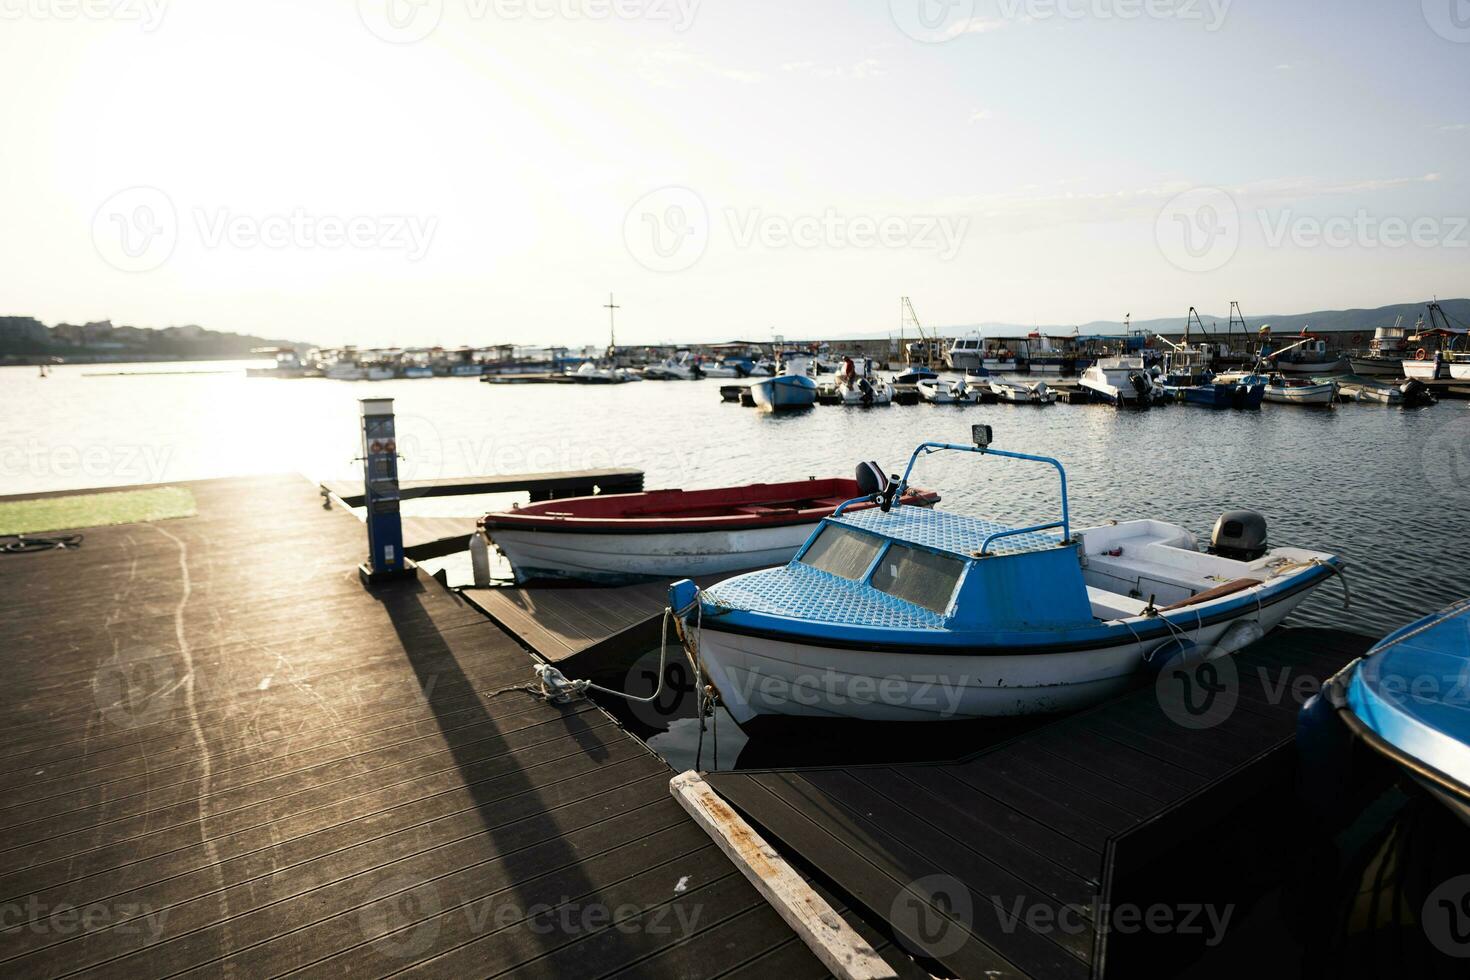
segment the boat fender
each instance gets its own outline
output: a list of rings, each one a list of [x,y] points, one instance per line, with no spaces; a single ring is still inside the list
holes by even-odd
[[[1423,361],[1427,360],[1428,358],[1427,352],[1425,348],[1419,348],[1415,353],[1416,360]]]
[[[1252,620],[1242,620],[1231,625],[1214,645],[1214,655],[1224,655],[1233,654],[1253,644],[1263,638],[1264,631],[1259,622]]]

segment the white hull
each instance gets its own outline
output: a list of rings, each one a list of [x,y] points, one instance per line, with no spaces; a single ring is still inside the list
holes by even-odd
[[[836,390],[841,399],[843,405],[862,407],[882,407],[891,404],[894,389],[891,384],[884,382],[873,382],[871,386],[871,394],[867,395],[856,386],[839,385]]]
[[[1447,370],[1450,366],[1432,359],[1426,360],[1412,360],[1406,359],[1402,364],[1405,377],[1422,381],[1442,379],[1448,376]]]
[[[806,540],[817,521],[802,524],[742,530],[660,534],[568,533],[507,529],[492,531],[493,540],[511,564],[517,580],[565,579],[613,584],[652,580],[670,580],[715,575],[786,564]]]
[[[992,381],[990,388],[1000,401],[1011,404],[1026,405],[1052,405],[1057,399],[1057,394],[1049,389],[1044,383],[1030,385],[1008,384]]]
[[[327,369],[324,376],[329,379],[334,380],[353,381],[364,380],[367,376],[366,370],[359,366],[353,365],[334,364]]]
[[[919,381],[915,386],[921,398],[931,403],[944,405],[953,404],[973,404],[976,400],[976,393],[967,386],[957,392],[957,383],[934,380]]]
[[[1345,373],[1352,366],[1342,358],[1330,361],[1306,362],[1279,361],[1278,369],[1285,374],[1326,375],[1330,374]]]
[[[1377,358],[1368,357],[1364,358],[1351,358],[1350,363],[1353,373],[1366,376],[1396,377],[1403,377],[1403,359],[1398,357],[1385,357]]]
[[[1265,401],[1283,404],[1316,405],[1331,405],[1336,397],[1338,387],[1334,384],[1324,384],[1295,388],[1267,387],[1264,397]]]
[[[737,378],[741,376],[739,371],[736,368],[724,366],[705,366],[700,369],[705,377],[716,378]]]
[[[378,381],[393,380],[396,376],[394,369],[387,367],[372,367],[367,370],[366,379],[370,381]]]
[[[1165,641],[1155,639],[1142,644],[1130,639],[1116,647],[1064,653],[1003,656],[928,655],[830,648],[715,631],[707,623],[700,633],[699,647],[708,676],[734,720],[743,725],[760,716],[858,719],[872,721],[933,721],[1016,716],[1074,711],[1126,690],[1143,667],[1143,654]],[[1169,616],[1181,633],[1200,646],[1214,646],[1237,622],[1257,622],[1258,610],[1251,606],[1236,619],[1201,628],[1189,626],[1195,618],[1193,610]],[[1259,611],[1259,627],[1266,632],[1276,627],[1311,591],[1305,590]]]
[[[1456,362],[1449,365],[1449,371],[1451,379],[1462,380],[1470,380],[1470,363],[1464,363]]]

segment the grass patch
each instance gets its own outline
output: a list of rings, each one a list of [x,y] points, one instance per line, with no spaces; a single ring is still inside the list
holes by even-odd
[[[196,503],[191,491],[180,487],[165,487],[128,491],[121,491],[52,497],[0,503],[0,535],[14,535],[133,523],[141,523],[197,515]]]

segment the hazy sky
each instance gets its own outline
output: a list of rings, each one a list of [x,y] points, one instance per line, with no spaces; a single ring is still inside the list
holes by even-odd
[[[607,292],[617,291],[621,342],[852,333],[896,328],[903,294],[931,324],[1001,321],[1050,324],[1224,310],[1234,298],[1256,313],[1362,306],[1470,293],[1470,1],[1348,0],[1327,5],[1258,0],[542,0],[0,0],[0,219],[0,313],[161,326],[180,323],[325,342],[389,343],[590,342],[605,338]]]

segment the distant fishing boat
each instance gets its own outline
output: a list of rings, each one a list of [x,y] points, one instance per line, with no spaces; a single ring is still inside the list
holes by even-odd
[[[840,404],[852,406],[871,407],[889,406],[892,402],[894,393],[893,385],[880,379],[873,371],[873,361],[869,358],[859,358],[845,357],[838,371],[836,379],[830,389],[831,393]]]
[[[1275,627],[1310,593],[1343,568],[1340,559],[1319,552],[1267,546],[1265,518],[1251,512],[1228,512],[1217,522],[1208,553],[1182,528],[1156,520],[1130,520],[1073,533],[1069,520],[1064,469],[1050,458],[990,449],[988,427],[977,426],[975,446],[926,443],[916,449],[901,480],[885,480],[876,464],[863,464],[862,495],[824,519],[788,565],[728,579],[700,592],[688,581],[670,587],[670,606],[681,619],[681,635],[735,721],[744,728],[783,716],[891,721],[935,721],[1077,710],[1124,690],[1149,669],[1233,653]],[[1061,479],[1061,517],[1035,526],[1014,527],[950,512],[910,507],[900,503],[918,458],[940,451],[972,452],[1054,467]]]
[[[930,368],[919,366],[910,366],[902,372],[892,377],[891,382],[895,385],[917,385],[926,381],[933,381],[938,379],[938,374]]]
[[[1133,407],[1146,408],[1165,402],[1167,395],[1148,373],[1142,356],[1113,356],[1101,359],[1086,369],[1079,377],[1079,385],[1096,398],[1119,407]]]
[[[978,390],[971,389],[967,382],[963,379],[956,381],[946,381],[933,378],[917,382],[916,387],[921,398],[926,401],[936,404],[972,404],[978,400],[979,394]]]
[[[1317,406],[1330,406],[1337,400],[1338,384],[1334,381],[1319,382],[1310,380],[1287,378],[1281,375],[1272,375],[1265,387],[1264,399],[1272,403]]]
[[[812,358],[802,355],[791,355],[782,357],[779,373],[772,377],[754,382],[749,387],[749,392],[756,408],[769,413],[810,408],[815,404],[818,391],[817,382],[809,376]]]
[[[1013,404],[1047,405],[1054,404],[1059,396],[1043,382],[1032,383],[1008,382],[992,379],[989,384],[990,391],[1002,402]]]
[[[613,585],[660,579],[711,575],[782,564],[789,560],[819,521],[858,493],[857,481],[841,479],[816,480],[690,491],[672,490],[555,500],[488,514],[479,521],[480,532],[503,553],[511,565],[517,581],[571,580]],[[915,490],[904,497],[916,510],[931,506],[940,498],[929,491]]]

